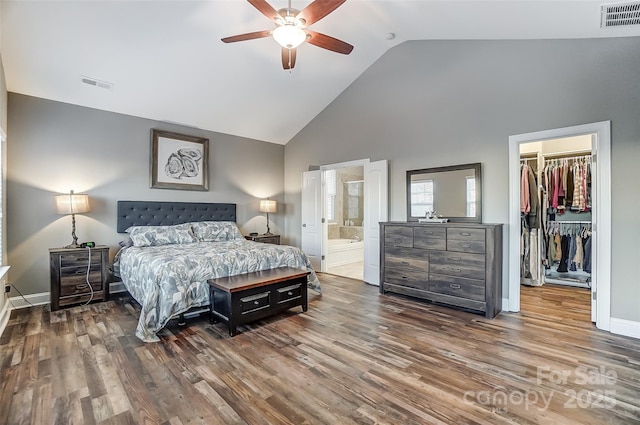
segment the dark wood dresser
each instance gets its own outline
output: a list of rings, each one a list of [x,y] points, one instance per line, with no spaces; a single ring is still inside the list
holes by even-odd
[[[93,289],[93,300],[107,301],[109,289],[108,278],[109,246],[97,246],[90,249],[90,268],[89,264],[89,248],[55,248],[49,249],[50,259],[51,310],[54,311],[66,306],[85,302],[89,300]],[[87,283],[87,271],[88,266],[91,289]]]
[[[501,311],[502,297],[502,224],[450,223],[427,224],[408,222],[380,222],[381,246],[380,293],[393,292],[485,313],[486,318],[493,318]]]
[[[270,234],[271,235],[264,234],[260,234],[262,235],[251,235],[245,236],[245,239],[254,241],[262,243],[266,243],[279,245],[280,243],[280,235]]]

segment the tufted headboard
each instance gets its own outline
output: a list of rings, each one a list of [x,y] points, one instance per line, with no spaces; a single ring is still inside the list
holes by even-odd
[[[117,206],[117,229],[118,233],[124,233],[126,229],[131,226],[154,225],[171,225],[189,222],[204,221],[236,221],[236,204],[224,203],[167,202],[139,201],[118,201]]]

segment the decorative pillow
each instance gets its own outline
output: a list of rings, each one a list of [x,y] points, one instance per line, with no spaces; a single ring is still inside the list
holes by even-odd
[[[138,247],[174,244],[178,244],[195,243],[197,240],[189,223],[170,226],[132,226],[126,230],[130,237],[134,246]]]
[[[232,240],[239,239],[244,239],[235,222],[227,221],[204,221],[202,222],[196,222],[190,223],[198,240],[204,242],[211,242]]]

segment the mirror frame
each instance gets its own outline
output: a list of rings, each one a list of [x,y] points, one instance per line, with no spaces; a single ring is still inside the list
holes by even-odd
[[[464,169],[473,169],[476,177],[476,217],[452,217],[443,215],[443,218],[447,218],[450,222],[463,222],[482,223],[482,170],[481,163],[472,163],[468,164],[430,168],[429,168],[406,171],[406,183],[407,211],[406,213],[408,222],[414,222],[418,221],[418,217],[411,217],[411,177],[416,174],[437,173],[452,171],[456,171]]]

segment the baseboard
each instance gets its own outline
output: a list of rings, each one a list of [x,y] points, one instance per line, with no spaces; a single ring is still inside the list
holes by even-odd
[[[640,322],[623,319],[613,318],[613,316],[610,320],[610,332],[616,334],[640,339]]]
[[[11,309],[16,309],[39,305],[50,304],[50,292],[45,292],[43,293],[30,294],[23,296],[25,297],[19,296],[11,297],[9,300],[12,306]]]
[[[117,281],[115,282],[111,282],[109,285],[109,292],[110,294],[117,293],[126,292],[127,290],[123,283],[121,281]]]
[[[510,311],[509,306],[509,299],[507,298],[502,298],[502,311],[507,312],[509,312]]]
[[[8,323],[10,316],[11,310],[10,305],[7,299],[6,298],[4,304],[0,313],[0,336],[3,333]]]

